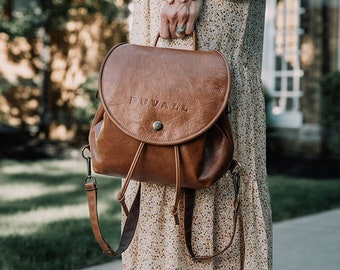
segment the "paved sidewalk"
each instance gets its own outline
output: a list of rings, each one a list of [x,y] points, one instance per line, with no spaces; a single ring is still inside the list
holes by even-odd
[[[96,266],[90,267],[82,270],[121,270],[123,269],[122,264],[120,260],[117,260],[110,263],[107,263]]]
[[[340,209],[335,209],[318,214],[295,219],[290,221],[285,221],[274,224],[274,270],[300,270],[304,269],[313,270],[340,270]]]
[[[280,222],[274,224],[274,249],[273,247],[274,265],[273,270],[340,270],[340,208],[317,214]],[[88,268],[82,270],[123,270],[120,260],[114,262]]]

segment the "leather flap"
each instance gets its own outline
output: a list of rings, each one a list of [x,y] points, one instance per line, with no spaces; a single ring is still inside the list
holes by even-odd
[[[110,119],[124,132],[137,140],[156,145],[168,145],[182,143],[195,138],[210,128],[219,117],[225,109],[229,97],[231,80],[229,67],[223,56],[215,51],[188,51],[127,44],[122,44],[113,48],[106,57],[102,65],[99,81],[99,90],[102,103]]]

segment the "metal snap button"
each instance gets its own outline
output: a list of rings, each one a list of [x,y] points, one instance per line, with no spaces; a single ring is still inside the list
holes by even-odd
[[[159,131],[162,130],[163,126],[163,123],[160,121],[154,121],[152,126],[155,131]]]

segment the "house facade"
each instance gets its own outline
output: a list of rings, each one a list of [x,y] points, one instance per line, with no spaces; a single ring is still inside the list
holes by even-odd
[[[267,0],[262,76],[265,92],[267,96],[268,151],[275,154],[283,154],[288,156],[319,157],[322,151],[322,132],[320,122],[321,91],[320,80],[323,76],[333,71],[340,70],[340,0]]]

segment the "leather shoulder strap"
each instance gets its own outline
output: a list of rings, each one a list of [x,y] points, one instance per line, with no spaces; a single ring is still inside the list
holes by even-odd
[[[87,192],[89,211],[92,230],[94,234],[96,240],[106,255],[112,257],[119,255],[127,249],[131,242],[135,232],[139,217],[141,185],[139,185],[138,191],[132,205],[122,232],[120,243],[118,248],[115,252],[108,243],[104,239],[99,225],[97,203],[97,190],[96,183],[86,183],[85,188]]]
[[[231,245],[235,236],[237,224],[237,217],[238,213],[234,210],[233,219],[233,227],[232,234],[226,246],[226,247],[219,251],[218,251],[212,255],[207,255],[203,256],[195,254],[192,244],[192,227],[193,213],[195,197],[195,190],[193,189],[185,189],[185,208],[184,219],[185,241],[187,249],[187,250],[192,260],[200,262],[204,260],[212,259],[213,258],[221,254],[227,250]]]
[[[192,244],[192,225],[194,208],[195,200],[195,189],[184,189],[185,193],[184,221],[185,239],[186,247],[189,254],[192,260],[200,262],[201,261],[211,259],[221,254],[230,248],[236,233],[237,223],[238,218],[240,201],[239,198],[240,178],[240,174],[238,169],[240,169],[240,165],[237,161],[233,160],[231,165],[230,172],[233,184],[235,194],[233,206],[234,210],[233,217],[233,225],[232,234],[226,246],[221,250],[211,255],[203,256],[195,254]]]

